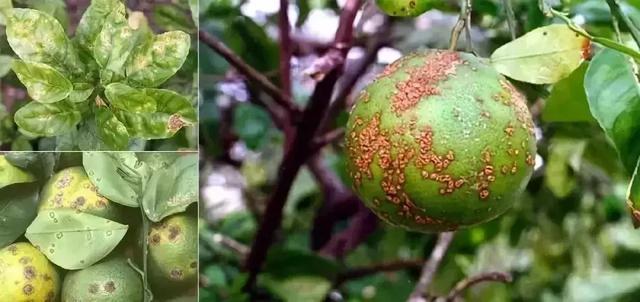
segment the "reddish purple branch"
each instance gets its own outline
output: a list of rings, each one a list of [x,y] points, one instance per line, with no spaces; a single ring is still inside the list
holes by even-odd
[[[289,0],[280,0],[279,23],[280,47],[280,80],[283,93],[289,98],[291,98],[291,68],[292,46],[290,31],[290,26],[288,14],[288,8]]]
[[[487,272],[489,273],[484,273],[464,279],[457,283],[456,285],[450,292],[446,299],[447,302],[454,302],[458,297],[462,295],[464,291],[475,285],[479,283],[486,282],[499,282],[508,283],[512,282],[512,278],[511,274],[503,272]]]
[[[277,231],[281,225],[285,203],[293,182],[302,165],[306,162],[309,155],[309,148],[327,108],[336,82],[342,71],[342,65],[337,65],[323,80],[318,83],[303,113],[290,147],[286,152],[278,174],[278,181],[272,195],[267,204],[266,210],[256,235],[249,255],[245,264],[245,268],[249,274],[244,290],[251,290],[255,284],[256,278],[265,260],[269,248],[273,242]],[[361,0],[349,0],[346,4],[341,16],[340,23],[336,36],[335,45],[349,45],[353,37],[353,23],[358,10],[361,4]],[[342,55],[346,56],[347,51],[343,48]]]
[[[384,263],[361,267],[352,268],[338,275],[336,283],[339,284],[343,283],[348,280],[355,279],[382,272],[389,272],[402,270],[407,269],[418,269],[422,267],[424,260],[399,260],[392,262]]]

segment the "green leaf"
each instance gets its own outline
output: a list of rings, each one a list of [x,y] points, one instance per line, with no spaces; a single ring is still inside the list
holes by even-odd
[[[78,148],[83,151],[111,151],[113,148],[101,139],[98,133],[100,131],[98,125],[96,124],[96,120],[95,116],[88,118],[81,123],[78,132]]]
[[[96,40],[93,51],[94,57],[101,68],[101,80],[103,84],[110,83],[119,80],[124,79],[125,73],[124,67],[139,39],[141,34],[130,27],[126,18],[123,12],[115,11],[107,17],[107,21],[101,31]]]
[[[151,43],[139,46],[138,50],[134,52],[126,67],[127,80],[133,87],[155,87],[159,86],[175,74],[181,68],[185,61],[191,47],[190,36],[184,32],[178,31],[171,31],[156,36]]]
[[[0,0],[0,26],[2,26],[6,25],[6,17],[10,12],[10,11],[13,7],[13,5],[11,0]]]
[[[268,113],[257,105],[241,103],[235,108],[233,112],[234,117],[232,126],[234,131],[247,146],[249,148],[253,150],[257,150],[267,142],[269,129],[273,127],[273,125]]]
[[[2,188],[13,184],[20,183],[25,183],[32,182],[36,180],[34,176],[29,173],[18,167],[13,166],[10,162],[8,162],[4,155],[0,155],[0,188]]]
[[[38,136],[55,136],[72,131],[81,120],[81,113],[70,104],[66,102],[59,102],[51,104],[46,104],[35,102],[30,102],[18,110],[15,114],[14,118],[16,123],[22,130],[26,130],[29,133]]]
[[[40,11],[44,12],[52,16],[57,19],[60,24],[61,24],[66,30],[69,24],[69,17],[67,13],[67,9],[66,4],[64,0],[18,0],[18,2],[30,8],[36,9]]]
[[[96,122],[101,126],[97,128],[100,139],[108,145],[114,150],[125,150],[129,143],[129,134],[124,124],[118,120],[109,108],[102,107],[97,109],[96,114]]]
[[[117,245],[127,232],[128,226],[103,218],[70,209],[42,210],[27,229],[25,235],[28,240],[42,252],[53,263],[67,270],[74,270],[86,268],[106,257]]]
[[[159,4],[154,7],[153,14],[155,23],[163,29],[167,31],[177,30],[191,33],[195,32],[195,26],[189,15],[185,13],[185,11],[172,4]]]
[[[115,154],[100,152],[83,152],[83,165],[91,181],[97,188],[99,193],[108,199],[114,202],[130,207],[139,207],[139,195],[129,182],[126,181],[121,174],[120,164],[114,156]]]
[[[111,83],[105,89],[105,93],[111,105],[118,109],[134,113],[143,112],[155,112],[157,108],[156,100],[152,97],[147,95],[145,89],[137,89],[121,83]]]
[[[29,225],[36,216],[39,199],[39,188],[37,183],[21,183],[11,185],[0,189],[0,248],[4,247],[12,243],[23,234]]]
[[[543,121],[548,122],[590,122],[595,121],[589,110],[589,106],[584,88],[584,77],[589,64],[583,64],[568,77],[554,84],[552,88],[551,93],[545,104],[542,116]]]
[[[181,155],[175,152],[141,152],[137,154],[138,158],[142,161],[146,163],[148,167],[154,171],[169,168],[174,161]]]
[[[94,48],[94,44],[104,25],[108,17],[112,13],[121,13],[123,16],[127,10],[121,0],[93,0],[82,17],[78,25],[76,32],[76,38],[79,44],[91,53]]]
[[[331,287],[331,281],[337,275],[338,269],[336,263],[311,253],[302,251],[292,250],[273,249],[269,254],[265,267],[265,271],[262,276],[260,282],[270,291],[285,301],[324,301]]]
[[[490,59],[491,65],[500,73],[516,80],[536,84],[543,84],[554,83],[570,75],[574,70],[578,68],[585,58],[585,54],[590,46],[590,40],[578,35],[567,26],[562,24],[555,24],[535,29],[517,39],[502,46],[493,52]]]
[[[148,139],[158,139],[171,137],[184,126],[189,126],[197,122],[197,113],[187,98],[173,91],[160,89],[145,89],[146,95],[156,100],[157,106],[157,111],[150,113],[145,112],[139,113],[133,113],[122,110],[113,112],[117,118],[124,123],[132,137]]]
[[[47,179],[53,175],[55,164],[55,160],[54,153],[48,152],[11,152],[6,155],[6,159],[13,165],[30,172],[41,180]]]
[[[158,222],[167,216],[185,211],[188,206],[192,203],[197,202],[198,196],[198,154],[188,154],[180,157],[169,167],[165,169],[155,171],[149,180],[142,200],[142,205],[147,216],[151,221]]]
[[[28,62],[16,59],[13,63],[12,68],[20,80],[26,87],[29,95],[35,100],[42,103],[53,103],[58,102],[68,97],[73,89],[73,85],[64,75],[48,65],[34,62]]]
[[[73,83],[73,90],[69,95],[68,100],[73,103],[80,103],[85,101],[90,97],[93,92],[95,88],[92,84],[88,83]]]
[[[580,276],[576,274],[570,275],[565,286],[564,297],[563,301],[575,302],[618,301],[623,295],[632,292],[640,287],[640,270],[630,270],[626,271],[620,270],[610,270],[608,271],[599,271],[589,276]]]
[[[78,77],[85,76],[84,66],[81,61],[75,48],[66,35],[65,31],[57,20],[51,16],[37,10],[29,9],[16,8],[11,11],[6,29],[7,39],[12,49],[22,60],[46,64],[60,71],[67,76],[72,75]]]
[[[545,174],[545,184],[555,196],[561,199],[567,197],[576,187],[577,181],[574,175],[579,171],[581,163],[582,155],[588,142],[584,140],[557,138],[553,138],[550,144]]]
[[[604,49],[593,58],[586,73],[584,85],[591,112],[610,139],[614,142],[623,163],[628,172],[634,172],[640,153],[640,144],[636,143],[640,140],[640,112],[640,89],[629,58],[619,52],[608,49]]]
[[[10,70],[11,72],[12,61],[13,63],[13,57],[4,55],[0,55],[0,78],[3,77],[9,73]]]

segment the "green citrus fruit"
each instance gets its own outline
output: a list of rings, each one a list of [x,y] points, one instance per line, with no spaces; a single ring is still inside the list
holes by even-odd
[[[143,301],[143,287],[141,277],[123,258],[116,258],[107,260],[78,271],[69,272],[65,277],[62,288],[62,302],[82,302],[86,301],[123,302],[134,302]]]
[[[29,243],[15,243],[0,250],[0,283],[3,287],[0,291],[0,301],[13,301],[17,302],[28,301],[41,301],[52,302],[57,301],[60,283],[58,274],[55,268],[44,255]]]
[[[508,210],[524,189],[532,172],[536,150],[533,124],[524,96],[482,59],[467,53],[431,50],[406,56],[388,66],[375,81],[362,91],[352,111],[347,125],[346,142],[347,166],[357,194],[380,218],[392,224],[423,232],[453,230],[491,220]]]
[[[98,194],[96,186],[92,183],[82,167],[72,167],[60,171],[53,175],[48,182],[44,185],[40,199],[40,211],[49,209],[64,208],[76,209],[83,212],[113,220],[117,220],[123,216],[121,207]]]
[[[433,8],[435,0],[376,0],[377,5],[382,11],[391,16],[404,17],[413,17],[418,16],[430,9]]]
[[[197,256],[198,240],[197,219],[188,215],[178,214],[166,218],[162,221],[152,225],[148,236],[149,250],[149,267],[152,277],[152,285],[154,289],[169,288],[186,288],[196,286],[197,276],[197,265],[198,261]]]

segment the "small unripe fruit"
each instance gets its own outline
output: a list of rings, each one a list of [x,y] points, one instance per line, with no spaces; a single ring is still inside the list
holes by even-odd
[[[524,97],[502,76],[483,60],[467,53],[431,50],[406,56],[388,66],[375,81],[362,91],[351,113],[347,126],[346,141],[347,166],[356,193],[371,210],[388,223],[423,232],[436,232],[447,231],[488,221],[504,213],[522,193],[532,173],[536,151],[533,122]]]
[[[60,283],[58,274],[55,268],[42,253],[29,243],[14,243],[0,250],[0,283],[3,287],[0,291],[0,301],[31,301],[54,302],[58,300]]]
[[[376,2],[378,6],[382,11],[391,16],[402,17],[413,17],[418,16],[430,9],[433,8],[435,0],[377,0]]]

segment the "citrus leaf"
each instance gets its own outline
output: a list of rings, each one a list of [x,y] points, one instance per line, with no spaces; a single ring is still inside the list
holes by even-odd
[[[542,116],[543,121],[548,122],[594,122],[595,120],[591,114],[585,92],[584,87],[584,77],[588,66],[585,62],[568,77],[559,81],[553,85],[550,95],[545,104]]]
[[[133,87],[157,87],[174,75],[183,65],[191,48],[190,36],[184,32],[178,31],[171,31],[156,36],[151,43],[147,43],[139,46],[137,51],[134,52],[126,67],[127,80]]]
[[[147,184],[142,201],[142,205],[146,214],[150,220],[157,222],[170,215],[184,211],[192,203],[197,202],[198,196],[198,158],[197,154],[190,154],[179,157],[167,169],[157,170],[152,175]]]
[[[119,173],[119,163],[113,154],[101,152],[83,152],[83,165],[87,173],[92,182],[97,188],[99,193],[111,201],[130,207],[139,207],[138,198],[139,194],[131,186]]]
[[[11,69],[12,63],[14,59],[13,58],[13,57],[5,55],[0,55],[0,78],[3,77],[8,74]]]
[[[43,103],[53,103],[58,102],[68,97],[73,90],[73,85],[64,75],[48,65],[34,62],[28,62],[20,60],[14,60],[12,66],[13,70],[27,89],[29,95],[36,101]]]
[[[574,70],[578,68],[588,54],[590,47],[590,40],[578,35],[567,26],[563,24],[555,24],[535,29],[521,37],[502,46],[493,52],[490,59],[491,65],[500,73],[516,80],[536,84],[545,84],[554,83],[570,75]]]
[[[23,183],[10,185],[0,189],[0,248],[4,247],[10,244],[23,234],[26,229],[36,216],[39,199],[39,189],[37,183]]]
[[[25,237],[35,246],[53,263],[67,270],[74,270],[86,268],[101,260],[113,250],[126,234],[128,226],[107,219],[70,209],[42,210],[26,230]]]
[[[68,100],[73,103],[80,103],[85,101],[90,97],[93,92],[95,88],[92,84],[88,83],[73,83],[73,90],[69,95]]]
[[[53,175],[56,161],[54,153],[48,152],[11,152],[6,155],[6,160],[14,166],[18,167],[30,172],[41,180],[47,179]]]
[[[634,171],[640,154],[640,131],[640,88],[629,57],[616,51],[608,49],[603,49],[592,60],[585,76],[584,86],[591,112],[607,135],[614,142],[624,166],[630,174]]]
[[[94,0],[84,13],[78,25],[76,32],[76,38],[81,46],[88,50],[93,50],[94,44],[98,36],[102,30],[107,17],[113,12],[124,14],[126,10],[124,5],[121,0]]]
[[[124,150],[127,148],[129,141],[129,135],[124,124],[115,117],[109,108],[101,107],[96,110],[96,122],[101,126],[97,128],[100,140],[110,146],[114,150]]]
[[[35,136],[57,136],[72,131],[81,119],[81,113],[72,106],[66,102],[60,102],[49,104],[34,102],[30,102],[18,110],[14,117],[16,123],[21,129]]]
[[[4,155],[0,155],[0,188],[2,188],[13,184],[20,183],[25,183],[32,182],[36,180],[34,176],[20,168],[14,166],[8,161]]]
[[[140,112],[155,112],[157,108],[155,99],[147,95],[145,89],[137,89],[121,83],[111,83],[105,89],[105,93],[111,105],[116,108],[122,110],[135,113]]]

